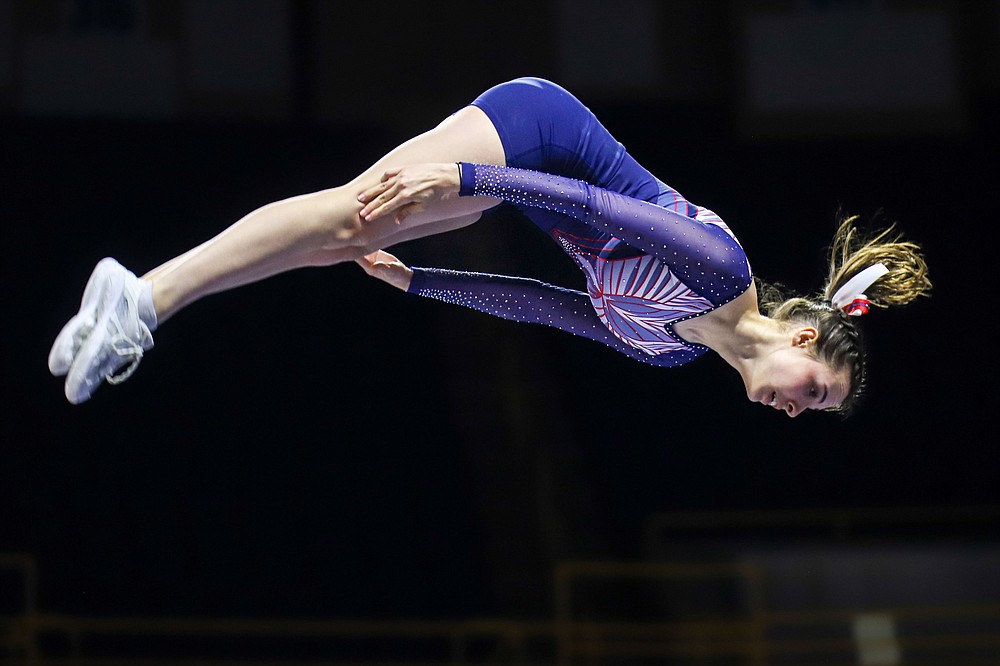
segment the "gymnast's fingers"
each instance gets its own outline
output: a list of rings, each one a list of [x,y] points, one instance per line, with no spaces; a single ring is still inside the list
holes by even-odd
[[[394,256],[380,250],[355,259],[355,262],[370,276],[385,280],[386,271],[391,262],[399,262]]]
[[[405,291],[409,289],[413,271],[395,256],[384,251],[380,250],[373,253],[366,255],[355,260],[365,271],[369,275]]]
[[[359,213],[365,221],[371,221],[392,212],[408,203],[408,197],[401,183],[397,180],[391,180],[387,182],[387,188],[380,194],[372,199]]]
[[[381,249],[365,256],[374,264],[391,263],[395,262],[400,263],[397,257]]]
[[[384,180],[368,188],[358,195],[358,201],[365,204],[359,213],[363,218],[372,211],[378,205],[385,201],[385,194],[392,183]]]
[[[395,167],[384,172],[379,182],[363,190],[357,196],[358,201],[364,203],[370,202],[372,199],[381,194],[390,186],[390,181],[398,176],[400,169]]]
[[[367,255],[355,259],[355,263],[359,265],[365,272],[368,276],[374,276],[374,265],[372,259],[371,260],[372,255]]]
[[[381,180],[370,187],[367,187],[358,194],[358,201],[366,205],[362,210],[362,217],[371,211],[370,206],[373,201],[384,194],[398,179],[395,177],[399,174],[399,169],[391,169],[383,174]]]

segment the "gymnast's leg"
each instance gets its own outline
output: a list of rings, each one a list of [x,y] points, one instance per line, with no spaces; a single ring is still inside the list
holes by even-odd
[[[426,162],[467,162],[505,164],[504,147],[490,119],[479,109],[469,105],[434,128],[402,144],[345,185],[272,203],[253,211],[214,238],[148,272],[140,280],[109,259],[99,263],[85,291],[81,311],[63,329],[52,348],[48,363],[54,375],[66,374],[66,396],[73,403],[86,401],[106,377],[113,383],[125,379],[135,368],[144,350],[152,346],[151,331],[186,306],[210,294],[248,284],[282,272],[305,266],[328,265],[352,260],[382,247],[454,229],[471,223],[498,200],[484,197],[463,197],[438,202],[396,224],[391,216],[363,223],[358,214],[362,207],[356,195],[377,182],[388,168]],[[129,366],[123,376],[115,374],[125,365]]]
[[[251,213],[211,240],[142,276],[152,283],[157,318],[161,324],[182,308],[204,296],[259,280],[284,271],[311,264],[322,249],[338,261],[352,261],[375,245],[395,243],[394,235],[416,238],[436,233],[433,228],[420,229],[430,222],[447,219],[464,218],[496,204],[495,199],[463,198],[444,201],[398,225],[391,218],[363,225],[357,215],[363,206],[356,199],[358,193],[378,181],[386,169],[407,164],[460,161],[504,164],[503,146],[490,120],[477,107],[466,107],[431,130],[397,147],[352,181],[342,186],[272,203]]]

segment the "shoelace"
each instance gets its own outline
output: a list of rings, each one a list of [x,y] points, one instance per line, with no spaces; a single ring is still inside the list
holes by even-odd
[[[82,346],[93,330],[94,325],[93,322],[89,322],[82,325],[73,335],[71,342],[70,358],[74,360]]]
[[[134,373],[142,359],[144,351],[142,347],[138,344],[124,335],[118,334],[112,338],[111,345],[112,349],[121,357],[131,359],[129,365],[123,370],[107,377],[108,383],[114,385],[119,384],[125,381]]]

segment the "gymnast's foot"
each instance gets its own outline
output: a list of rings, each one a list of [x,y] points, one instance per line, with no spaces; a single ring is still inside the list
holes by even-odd
[[[77,404],[87,401],[104,380],[114,384],[124,381],[135,371],[145,351],[153,347],[152,332],[156,327],[156,316],[152,304],[152,285],[141,280],[113,259],[107,258],[98,263],[85,289],[80,310],[64,327],[53,344],[48,360],[50,372],[57,376],[66,375],[65,394],[70,403]]]

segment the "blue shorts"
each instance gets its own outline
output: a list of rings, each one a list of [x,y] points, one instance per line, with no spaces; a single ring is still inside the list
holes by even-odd
[[[507,166],[534,170],[573,178],[638,199],[653,202],[668,188],[635,161],[586,106],[565,89],[547,80],[536,78],[520,78],[494,86],[471,103],[486,113],[498,132],[504,148]],[[543,229],[550,230],[557,218],[547,215],[531,214],[531,218]]]

